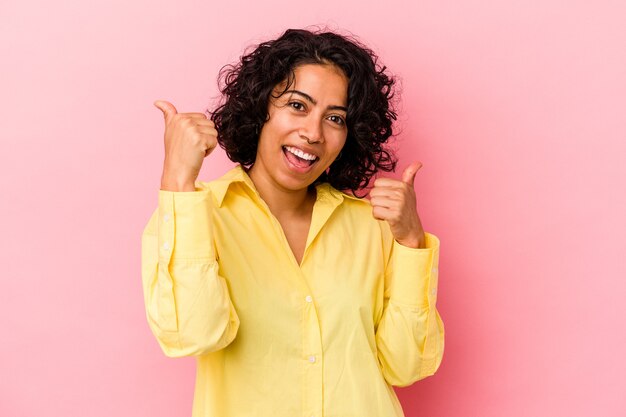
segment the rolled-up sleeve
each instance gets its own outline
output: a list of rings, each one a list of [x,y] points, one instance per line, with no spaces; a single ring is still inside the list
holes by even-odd
[[[153,213],[142,234],[142,278],[145,306],[149,326],[165,354],[171,357],[198,355],[222,349],[235,339],[240,322],[230,297],[226,280],[220,275],[213,242],[212,219],[213,200],[209,190],[197,187],[195,192],[176,192],[159,190],[158,208]]]
[[[383,375],[389,384],[402,387],[434,374],[441,364],[444,348],[444,325],[436,306],[438,280],[439,240],[434,234],[425,233],[425,248],[409,248],[400,244],[383,228],[389,248],[389,256],[385,274],[385,283],[383,312],[376,330],[376,341],[379,361]]]

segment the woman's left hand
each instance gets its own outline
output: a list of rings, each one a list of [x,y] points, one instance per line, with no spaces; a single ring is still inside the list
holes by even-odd
[[[417,212],[416,201],[416,196],[414,188],[414,179],[417,172],[422,166],[421,162],[415,162],[404,170],[401,181],[389,178],[377,178],[369,194],[371,203],[373,207],[373,215],[375,219],[387,221],[396,241],[402,245],[413,248],[423,248],[425,243],[424,231]]]

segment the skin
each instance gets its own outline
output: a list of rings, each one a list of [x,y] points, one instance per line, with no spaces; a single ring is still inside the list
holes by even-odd
[[[294,68],[295,80],[288,92],[277,98],[272,98],[268,107],[269,118],[261,130],[255,164],[247,171],[259,193],[281,225],[297,262],[301,262],[310,225],[313,206],[316,198],[315,189],[310,186],[334,161],[345,144],[348,132],[345,124],[347,101],[348,80],[341,70],[333,65],[308,64]],[[213,123],[204,113],[179,113],[172,103],[158,99],[153,104],[162,111],[165,119],[165,157],[161,185],[161,190],[178,192],[195,191],[195,182],[204,159],[217,147],[217,132]],[[422,164],[418,162],[409,166],[404,172],[400,181],[390,178],[377,178],[370,194],[373,218],[387,221],[396,241],[405,246],[416,248],[424,247],[424,232],[417,212],[414,179]],[[285,145],[298,148],[318,158],[308,172],[299,172],[287,163],[283,151]],[[276,90],[281,92],[284,85],[277,85]]]
[[[373,210],[373,216],[377,219],[387,221],[396,241],[404,246],[415,248],[425,248],[425,234],[417,210],[416,194],[414,188],[414,180],[417,172],[422,166],[422,162],[415,162],[405,169],[401,181],[390,178],[377,178],[372,189],[369,194]]]
[[[331,65],[301,65],[294,70],[295,78],[293,85],[289,86],[288,92],[277,98],[271,98],[268,110],[269,118],[261,130],[255,163],[248,172],[259,193],[281,225],[296,258],[300,262],[303,255],[311,219],[312,211],[316,196],[315,189],[310,186],[333,162],[343,147],[347,136],[346,117],[347,95],[348,80],[341,70]],[[305,173],[295,172],[287,162],[283,150],[283,146],[291,146],[314,155],[318,158],[309,171]],[[275,91],[282,91],[286,85],[278,85]]]

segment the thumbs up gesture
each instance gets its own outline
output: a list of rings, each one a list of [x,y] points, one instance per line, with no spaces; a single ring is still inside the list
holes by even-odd
[[[172,191],[195,191],[195,181],[201,168],[204,158],[210,154],[217,145],[217,131],[212,121],[203,113],[178,113],[173,104],[162,100],[158,100],[153,103],[158,109],[162,111],[165,119],[165,132],[164,136],[165,148],[165,157],[161,185],[161,190]]]
[[[424,232],[417,212],[416,201],[416,195],[414,189],[414,179],[417,172],[423,165],[419,162],[415,162],[404,170],[401,181],[389,178],[377,178],[372,189],[369,194],[374,218],[387,221],[396,241],[404,246],[415,248],[423,248],[425,243]]]

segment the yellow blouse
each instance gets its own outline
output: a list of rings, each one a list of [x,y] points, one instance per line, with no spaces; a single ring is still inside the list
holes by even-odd
[[[158,206],[144,230],[142,241],[142,277],[148,324],[167,357],[197,356],[197,373],[192,417],[381,417],[404,416],[393,386],[406,386],[435,373],[441,362],[444,349],[444,325],[436,308],[439,244],[437,237],[426,232],[426,249],[407,248],[395,241],[387,223],[373,218],[370,202],[340,192],[327,184],[316,185],[317,195],[302,263],[298,264],[278,222],[241,166],[237,166],[219,179],[209,182],[196,181],[196,192],[159,191]]]

